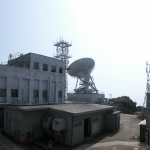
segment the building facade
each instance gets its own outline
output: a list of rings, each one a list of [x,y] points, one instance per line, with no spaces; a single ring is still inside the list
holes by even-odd
[[[32,53],[29,53],[24,55],[22,54],[14,56],[10,55],[9,57],[8,64],[4,65],[0,65],[0,104],[7,104],[24,105],[22,104],[31,105],[39,104],[60,103],[64,103],[65,85],[64,87],[65,81],[65,62],[62,61],[57,59]]]

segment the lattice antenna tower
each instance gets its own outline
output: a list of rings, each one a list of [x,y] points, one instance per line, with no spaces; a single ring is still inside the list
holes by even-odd
[[[144,100],[143,107],[146,107],[147,99],[147,93],[150,93],[150,63],[149,65],[147,61],[146,63],[146,67],[147,81],[146,88],[145,95],[146,93]]]
[[[144,101],[142,109],[141,113],[142,111],[142,119],[144,119],[144,116],[146,112],[147,106],[147,102],[149,99],[148,93],[150,93],[150,63],[149,65],[147,61],[146,63],[146,67],[147,81],[145,94]]]
[[[69,58],[71,58],[71,55],[69,55],[69,47],[72,46],[72,43],[67,42],[60,38],[60,41],[55,41],[57,42],[53,45],[56,46],[56,55],[54,55],[54,57],[61,60],[65,62],[65,100],[67,100],[68,85],[67,72],[67,70],[69,62]]]

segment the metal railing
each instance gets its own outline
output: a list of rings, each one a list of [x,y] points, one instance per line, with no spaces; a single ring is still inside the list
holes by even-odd
[[[7,65],[7,62],[2,62],[1,60],[0,65]]]
[[[25,54],[19,52],[13,55],[11,53],[8,58],[8,60],[12,60],[19,57],[24,55]]]
[[[16,98],[12,99],[11,103],[14,105],[26,105],[26,103],[24,99],[22,98]]]

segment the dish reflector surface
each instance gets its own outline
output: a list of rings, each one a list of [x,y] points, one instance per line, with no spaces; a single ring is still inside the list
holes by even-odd
[[[67,71],[70,76],[77,77],[80,75],[78,74],[84,74],[82,75],[90,74],[93,70],[95,65],[95,61],[93,59],[89,58],[81,58],[83,59],[79,59],[73,62],[67,69]]]

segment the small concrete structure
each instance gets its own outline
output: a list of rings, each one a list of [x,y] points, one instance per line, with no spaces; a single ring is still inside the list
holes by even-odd
[[[88,94],[86,93],[87,94],[83,93],[67,93],[67,100],[70,101],[82,102],[91,103],[102,103],[102,105],[105,101],[105,94],[93,93]]]
[[[112,132],[119,129],[120,127],[120,111],[115,111],[117,112],[107,113],[105,115],[105,126],[106,124],[105,129],[108,131],[112,131]],[[109,123],[107,123],[108,121],[109,119]]]
[[[146,135],[146,119],[145,119],[139,123],[138,126],[140,126],[140,142],[145,142],[146,140],[145,141]]]
[[[24,55],[22,54],[13,57],[12,54],[9,58],[8,64],[4,65],[0,65],[0,104],[4,104],[25,105],[45,104],[54,103],[64,103],[65,91],[65,62],[62,61],[57,59],[37,54],[31,53],[29,53]]]
[[[59,131],[54,130],[53,123],[50,129],[52,133],[55,140],[66,145],[71,146],[79,143],[85,140],[85,139],[101,133],[103,129],[104,130],[111,129],[111,131],[117,130],[119,128],[120,120],[120,112],[113,112],[114,107],[110,106],[95,104],[83,104],[79,103],[81,104],[62,104],[48,105],[26,106],[17,106],[9,107],[9,106],[4,108],[4,131],[9,135],[13,137],[16,141],[21,142],[21,143],[29,139],[28,134],[27,134],[29,130],[33,132],[34,136],[34,139],[39,138],[40,138],[46,135],[46,131],[45,133],[44,128],[42,125],[43,119],[46,116],[51,116],[55,119],[57,125],[57,120],[60,120],[54,118],[62,118],[65,122],[64,126],[63,126],[62,130],[59,128],[61,131],[57,130]],[[117,116],[117,120],[116,118],[112,116]],[[112,126],[114,127],[110,128],[111,124]],[[116,126],[113,126],[114,123]]]

